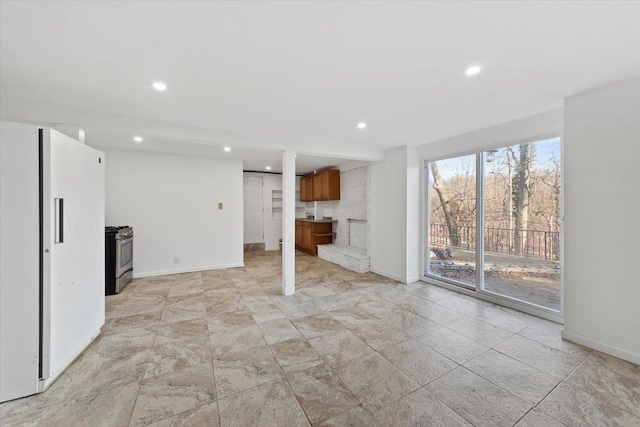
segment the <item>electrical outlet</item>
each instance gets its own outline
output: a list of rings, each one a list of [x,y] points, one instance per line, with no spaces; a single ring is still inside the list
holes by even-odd
[[[179,257],[174,257],[174,264],[179,264]]]

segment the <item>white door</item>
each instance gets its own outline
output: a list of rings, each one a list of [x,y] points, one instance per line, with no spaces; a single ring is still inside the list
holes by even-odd
[[[45,185],[49,185],[48,203],[51,224],[45,245],[50,249],[50,259],[49,288],[49,312],[45,314],[45,338],[49,334],[49,348],[44,348],[43,376],[51,381],[88,345],[105,322],[104,256],[105,174],[105,157],[103,153],[53,130],[45,129],[44,145],[49,147],[49,180]]]
[[[244,176],[244,243],[264,243],[264,238],[263,185],[263,178],[260,176]]]

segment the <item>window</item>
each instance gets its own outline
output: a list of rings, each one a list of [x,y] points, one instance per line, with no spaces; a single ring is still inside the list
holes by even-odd
[[[424,277],[502,299],[514,301],[557,314],[561,312],[561,259],[562,195],[561,138],[551,138],[477,152],[473,154],[434,161],[426,162],[426,211]]]

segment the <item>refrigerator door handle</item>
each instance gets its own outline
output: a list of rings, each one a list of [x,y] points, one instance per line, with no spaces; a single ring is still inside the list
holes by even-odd
[[[54,206],[55,218],[54,222],[55,226],[54,237],[54,243],[64,243],[64,198],[54,198]]]

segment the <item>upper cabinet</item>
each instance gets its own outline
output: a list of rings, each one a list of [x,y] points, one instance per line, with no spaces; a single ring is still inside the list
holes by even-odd
[[[321,172],[303,177],[302,176],[300,184],[301,192],[301,201],[307,202],[312,201],[321,201],[340,200],[340,170],[326,170]]]
[[[320,173],[321,188],[320,191],[320,200],[340,200],[340,170],[328,170]]]
[[[311,178],[313,182],[313,197],[312,201],[319,201],[323,200],[321,194],[321,179],[322,173],[316,173],[318,174],[314,174]]]
[[[307,201],[307,194],[306,177],[302,177],[300,180],[300,201],[303,202]]]

